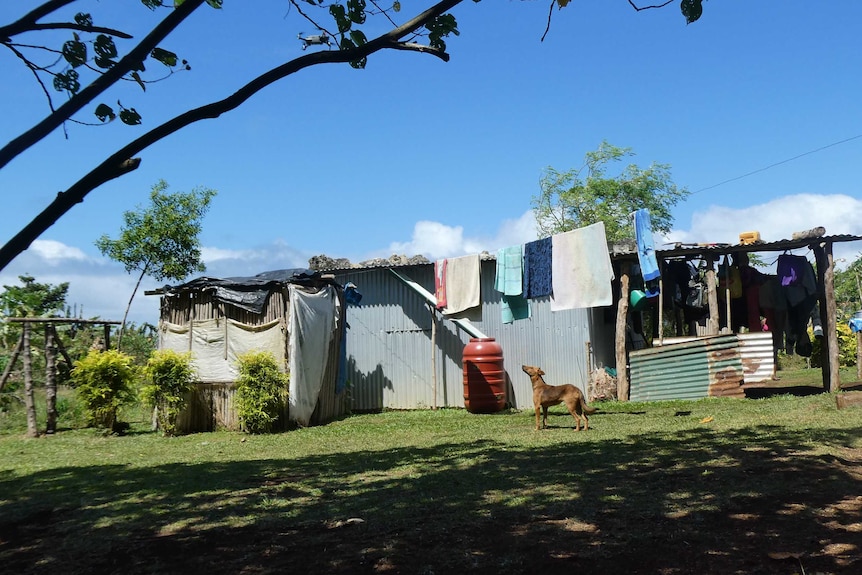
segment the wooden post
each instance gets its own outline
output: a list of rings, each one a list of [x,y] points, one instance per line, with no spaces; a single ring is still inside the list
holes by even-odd
[[[709,314],[709,318],[707,323],[708,335],[717,335],[720,329],[719,322],[719,312],[717,294],[717,281],[716,272],[714,267],[715,261],[712,257],[706,258],[707,268],[705,279],[707,286],[707,294]]]
[[[618,303],[618,307],[616,323],[615,346],[617,381],[617,389],[618,399],[622,401],[629,401],[629,382],[627,372],[626,323],[629,304],[630,262],[622,262],[620,278],[620,297]]]
[[[436,311],[432,305],[428,304],[428,308],[431,315],[431,366],[432,382],[433,404],[432,409],[437,410],[437,377],[436,354],[436,336],[437,328]]]
[[[663,345],[663,323],[664,319],[663,315],[664,305],[663,306],[664,292],[663,280],[660,276],[659,281],[659,286],[658,307],[658,337],[659,345]]]
[[[33,378],[32,375],[32,361],[30,323],[26,321],[23,325],[23,350],[25,395],[25,399],[27,426],[27,437],[38,437],[38,433],[35,406]]]
[[[52,434],[56,432],[57,416],[57,410],[56,406],[57,396],[57,384],[56,361],[57,348],[56,343],[56,333],[53,323],[46,323],[45,328],[45,358],[46,362],[45,371],[45,383],[47,415],[46,430],[46,434]]]
[[[12,354],[0,379],[0,392],[3,389],[10,375],[14,365],[22,349],[24,337],[22,331],[22,335],[15,347]]]
[[[110,348],[110,326],[107,322],[103,325],[104,339],[104,351],[108,351]]]
[[[824,390],[831,392],[837,392],[840,387],[839,360],[839,352],[836,321],[837,316],[834,294],[834,266],[832,250],[832,244],[828,242],[822,245],[818,243],[812,246],[817,264],[817,270],[821,319],[824,335],[822,342],[822,369]]]
[[[857,367],[857,380],[862,381],[862,331],[856,333],[857,351],[856,365]]]

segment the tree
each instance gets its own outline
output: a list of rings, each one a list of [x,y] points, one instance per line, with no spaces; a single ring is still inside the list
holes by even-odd
[[[124,213],[124,223],[119,238],[115,240],[106,235],[101,236],[94,244],[106,256],[124,265],[127,272],[138,271],[139,275],[123,317],[117,344],[120,350],[126,321],[130,307],[143,278],[148,275],[157,280],[182,280],[194,271],[206,271],[201,259],[199,235],[202,227],[202,218],[208,210],[210,202],[217,192],[211,189],[197,188],[191,192],[165,193],[169,185],[163,179],[153,186],[150,196],[151,206]]]
[[[684,188],[679,188],[672,182],[669,165],[652,163],[646,170],[633,164],[627,165],[618,175],[611,177],[606,174],[608,165],[633,155],[630,148],[620,148],[603,141],[598,150],[586,153],[583,167],[562,172],[548,166],[540,182],[541,193],[531,200],[540,234],[547,236],[592,224],[600,221],[604,222],[608,240],[631,239],[635,237],[631,214],[642,207],[649,210],[654,231],[667,233],[674,223],[670,208],[687,197],[689,192]]]
[[[434,55],[445,61],[449,59],[445,39],[458,33],[456,18],[447,12],[465,0],[440,0],[401,24],[395,21],[401,10],[401,1],[395,0],[385,6],[375,0],[367,4],[365,0],[326,1],[322,0],[288,0],[295,15],[321,31],[320,36],[337,40],[337,49],[309,53],[262,73],[226,98],[186,111],[134,139],[103,160],[67,189],[59,193],[45,209],[0,248],[0,271],[90,192],[106,182],[137,169],[142,159],[135,156],[154,143],[200,120],[215,118],[243,104],[254,94],[279,80],[311,66],[329,63],[347,63],[356,68],[362,68],[370,55],[383,50],[403,50]],[[42,22],[76,0],[46,0],[15,22],[0,27],[0,44],[10,50],[36,77],[43,93],[49,93],[46,83],[69,96],[69,100],[55,109],[49,97],[49,115],[0,149],[0,169],[57,128],[74,119],[76,115],[120,80],[131,80],[144,87],[145,60],[150,57],[172,68],[187,69],[189,65],[158,45],[188,17],[205,3],[219,9],[224,0],[140,0],[149,9],[172,7],[167,16],[121,58],[113,37],[131,38],[121,31],[96,25],[90,14],[78,13],[72,21]],[[60,70],[37,64],[24,54],[24,46],[51,51],[37,41],[17,42],[18,37],[58,30],[72,30],[72,38],[54,51],[67,66]],[[93,112],[102,123],[118,116],[124,123],[137,124],[141,120],[134,108],[119,105],[119,113],[101,102]],[[680,8],[688,23],[697,20],[702,12],[701,0],[680,0]],[[369,41],[363,29],[374,20],[392,28]],[[306,13],[311,8],[321,9],[332,22],[328,25]],[[674,0],[639,8],[633,0],[627,1],[637,11],[667,6]],[[570,0],[550,0],[549,26],[554,7],[564,8]],[[94,72],[96,78],[83,88],[81,73]],[[86,42],[80,38],[90,36],[95,57],[89,58]]]
[[[845,270],[836,270],[834,276],[834,293],[837,307],[839,311],[841,318],[846,320],[854,313],[862,309],[862,253]]]

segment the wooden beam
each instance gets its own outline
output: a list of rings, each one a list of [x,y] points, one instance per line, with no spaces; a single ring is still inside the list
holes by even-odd
[[[622,401],[628,401],[630,388],[627,369],[626,330],[629,301],[630,269],[632,265],[624,260],[621,264],[620,283],[620,294],[618,305],[616,324],[615,343],[616,368],[617,376],[617,398]]]

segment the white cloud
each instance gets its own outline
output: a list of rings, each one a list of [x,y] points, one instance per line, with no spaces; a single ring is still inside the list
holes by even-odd
[[[43,259],[50,265],[59,265],[70,260],[79,262],[89,260],[88,256],[80,249],[66,245],[60,242],[53,240],[36,240],[31,244],[30,251],[36,256]]]
[[[532,211],[527,211],[518,218],[502,221],[494,237],[465,237],[463,226],[449,226],[438,222],[420,221],[415,224],[411,240],[406,242],[393,242],[385,253],[385,255],[400,254],[411,256],[421,254],[432,260],[476,253],[483,251],[493,252],[504,247],[525,243],[533,240],[537,237],[535,220]],[[384,255],[382,250],[377,255]]]
[[[770,242],[791,238],[793,233],[807,230],[820,226],[824,227],[827,235],[851,235],[862,236],[862,200],[841,194],[797,194],[779,198],[757,205],[739,209],[715,205],[693,215],[690,229],[675,229],[665,238],[655,240],[658,250],[664,242],[701,243],[711,242],[739,244],[739,233],[758,230],[763,241]],[[836,261],[842,259],[853,261],[861,254],[860,242],[834,243],[834,257]]]

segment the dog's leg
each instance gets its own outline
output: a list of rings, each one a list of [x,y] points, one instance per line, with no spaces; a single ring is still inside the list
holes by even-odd
[[[536,430],[540,430],[540,409],[542,409],[538,406],[536,406],[535,409]]]
[[[547,428],[547,422],[546,424],[548,411],[548,406],[543,406],[543,413],[542,426],[543,428]]]

